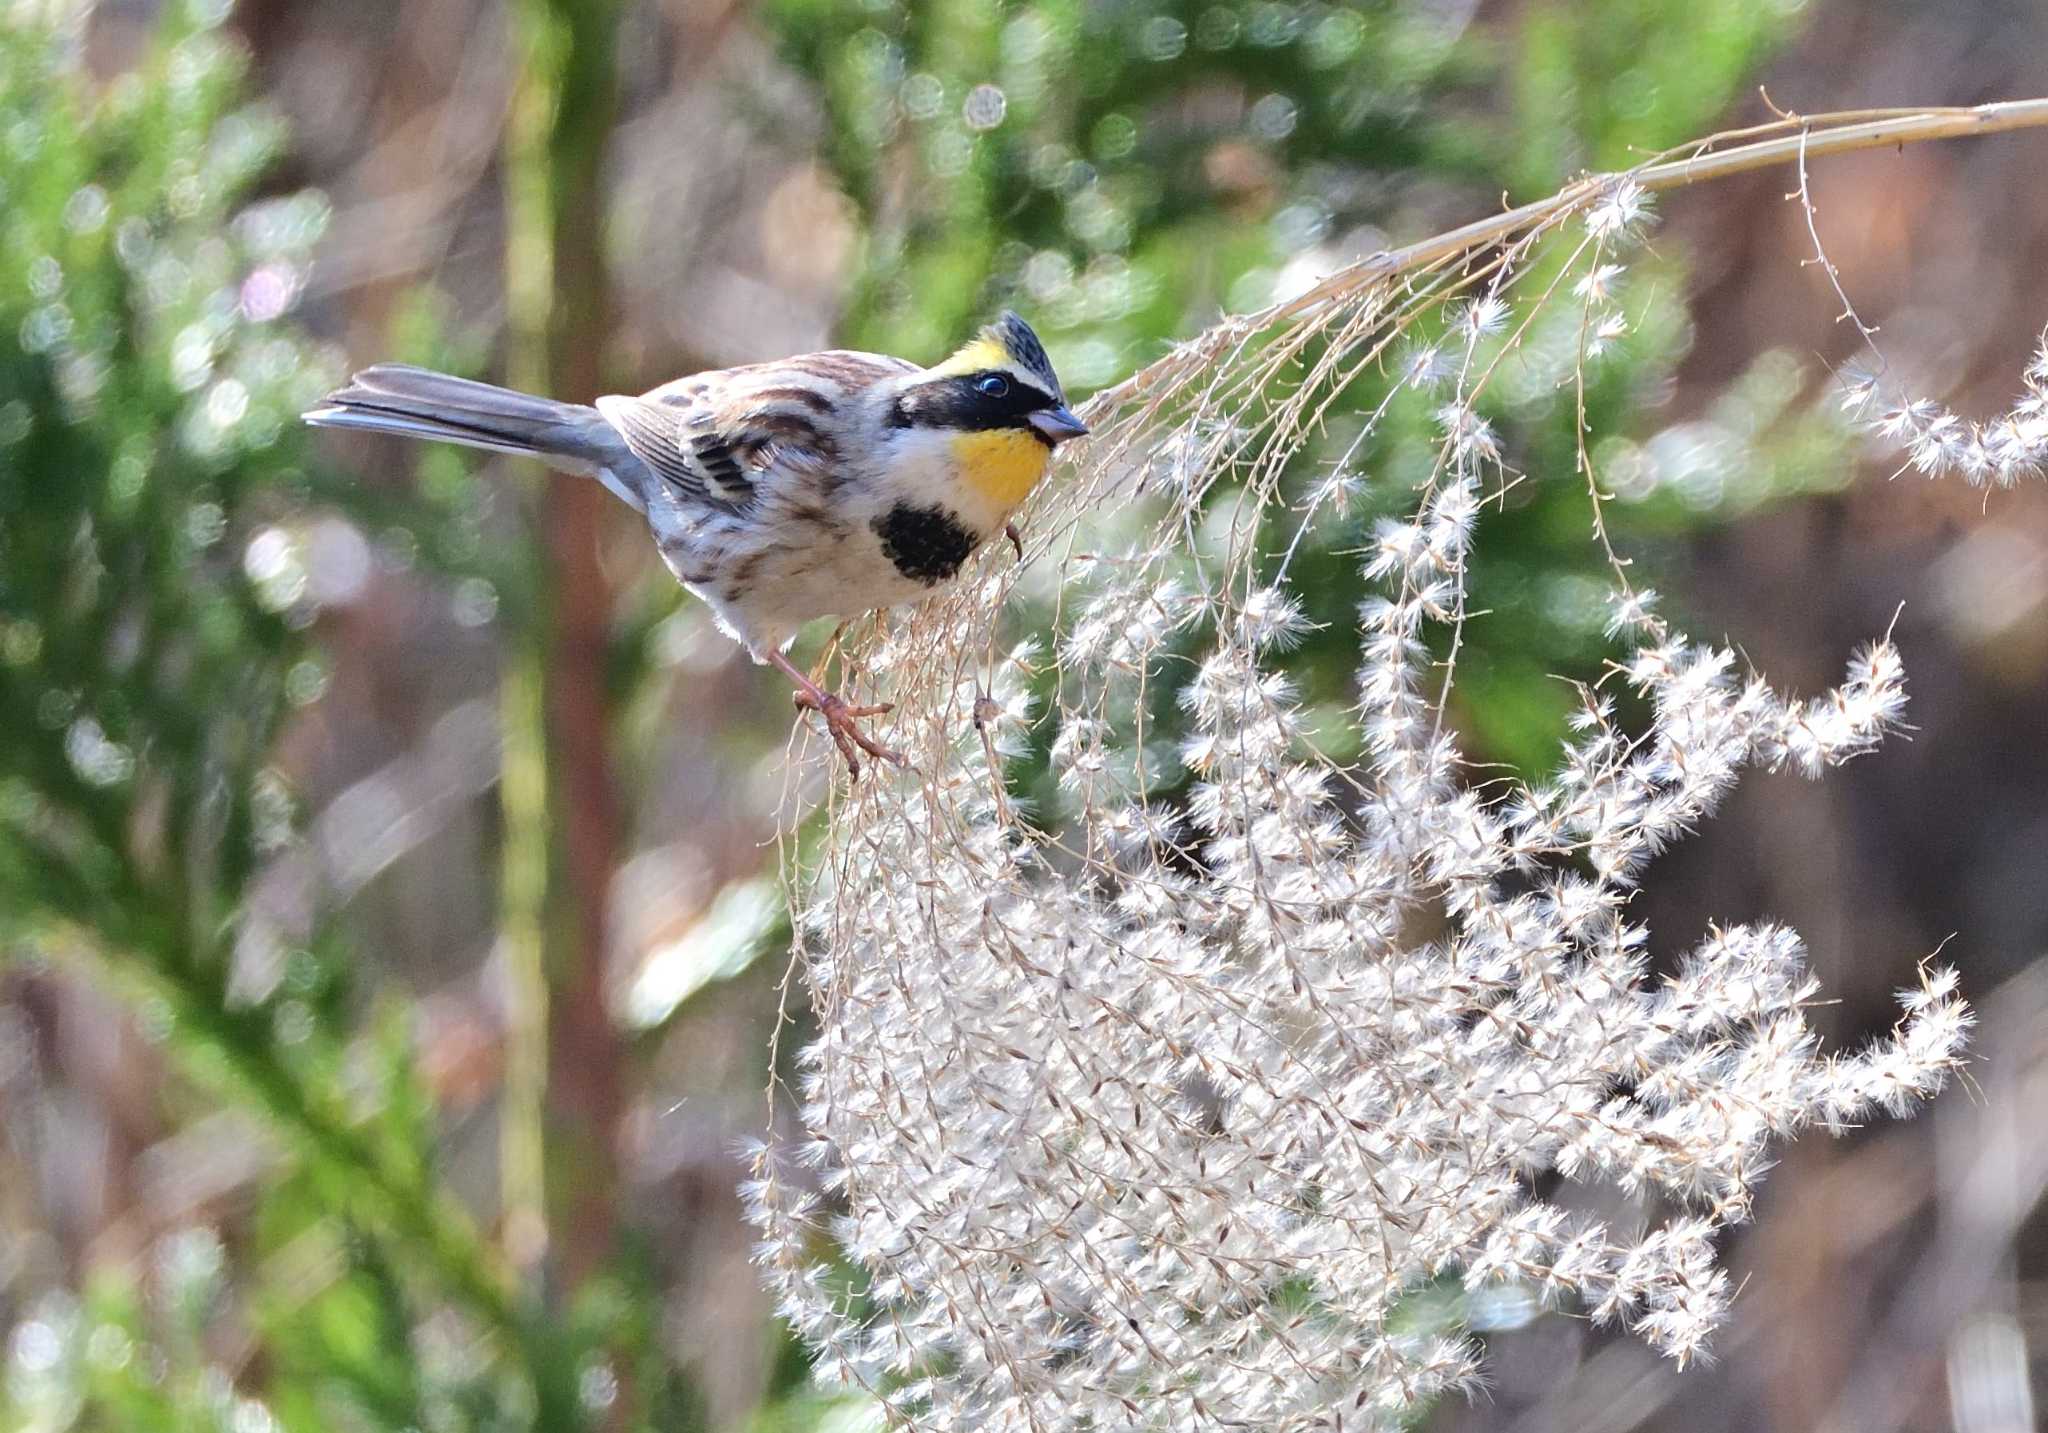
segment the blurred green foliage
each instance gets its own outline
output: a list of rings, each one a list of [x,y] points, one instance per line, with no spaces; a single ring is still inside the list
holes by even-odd
[[[831,109],[829,158],[864,218],[869,250],[845,325],[847,340],[893,353],[937,355],[1003,303],[1016,303],[1059,337],[1055,359],[1070,386],[1085,392],[1121,376],[1207,316],[1265,302],[1277,267],[1356,224],[1382,219],[1395,183],[1432,164],[1431,108],[1471,69],[1472,57],[1425,7],[1396,4],[924,4],[775,0],[768,10],[793,61],[816,77]]]
[[[1533,7],[1513,38],[1518,52],[1511,78],[1514,101],[1511,145],[1476,143],[1500,163],[1517,199],[1531,198],[1554,189],[1581,170],[1620,170],[1713,129],[1771,54],[1789,37],[1806,0],[1732,0],[1711,6],[1652,1],[1636,5],[1545,5]]]
[[[231,49],[203,28],[166,43],[145,68],[93,94],[75,59],[73,37],[15,7],[0,55],[6,143],[0,147],[0,235],[9,256],[0,283],[0,716],[8,727],[0,816],[0,910],[65,915],[114,943],[176,953],[194,968],[223,969],[240,891],[261,852],[289,835],[289,798],[263,768],[278,721],[294,700],[317,695],[321,674],[292,626],[305,575],[287,530],[265,524],[292,510],[296,445],[282,435],[319,378],[303,340],[279,323],[325,215],[311,195],[236,211],[236,202],[278,149],[278,126],[233,102],[241,77]]]
[[[101,86],[82,63],[83,8],[11,6],[0,26],[0,435],[0,859],[0,921],[16,962],[84,961],[133,996],[143,1026],[197,1082],[163,1089],[159,1119],[173,1126],[208,1113],[198,1090],[262,1117],[288,1174],[268,1184],[254,1247],[229,1279],[218,1244],[197,1231],[158,1246],[151,1299],[111,1288],[45,1301],[16,1326],[0,1408],[11,1427],[250,1428],[252,1391],[286,1427],[324,1428],[346,1407],[382,1426],[449,1422],[437,1409],[469,1408],[461,1426],[525,1426],[532,1407],[575,1399],[573,1335],[545,1333],[515,1308],[493,1254],[440,1181],[432,1106],[414,1080],[402,1015],[377,1037],[328,931],[285,929],[251,902],[257,873],[294,839],[294,795],[269,761],[282,722],[324,688],[300,520],[311,505],[296,418],[331,376],[288,317],[327,211],[313,194],[247,201],[284,137],[273,118],[243,105],[243,54],[219,29],[226,7],[202,2],[176,9],[141,67]],[[209,1336],[223,1314],[247,1323],[267,1354],[260,1390],[241,1389]],[[454,1321],[449,1334],[496,1351],[474,1368],[440,1369],[419,1347],[423,1319],[435,1309]],[[182,1271],[204,1244],[213,1273],[203,1298]]]

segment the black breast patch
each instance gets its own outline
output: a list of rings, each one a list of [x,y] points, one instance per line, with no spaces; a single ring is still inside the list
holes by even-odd
[[[900,503],[871,523],[881,542],[883,552],[902,575],[931,587],[956,575],[979,540],[957,517],[942,506],[914,507]]]

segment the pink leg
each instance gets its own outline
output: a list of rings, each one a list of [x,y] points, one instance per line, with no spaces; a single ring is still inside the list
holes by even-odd
[[[846,762],[852,777],[857,780],[861,769],[855,748],[877,759],[904,765],[906,760],[900,753],[876,743],[859,728],[858,719],[885,714],[894,708],[892,703],[855,707],[836,695],[825,691],[786,658],[780,650],[770,649],[768,660],[790,678],[796,687],[794,701],[799,708],[817,711],[824,718],[828,731]]]

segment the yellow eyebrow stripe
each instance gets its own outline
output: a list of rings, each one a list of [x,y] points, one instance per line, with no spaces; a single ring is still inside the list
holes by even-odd
[[[930,371],[942,375],[958,375],[1006,366],[1012,361],[1001,343],[985,338],[980,338],[970,342],[943,363]]]

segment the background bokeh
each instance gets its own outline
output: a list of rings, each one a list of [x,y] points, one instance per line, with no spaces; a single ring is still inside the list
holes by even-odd
[[[866,1410],[817,1398],[749,1265],[737,1141],[767,1131],[770,1070],[801,1039],[802,995],[788,990],[779,834],[795,812],[785,685],[750,666],[660,569],[633,518],[591,486],[373,439],[311,441],[291,419],[349,365],[395,356],[587,395],[836,342],[934,359],[1001,304],[1033,317],[1073,391],[1109,384],[1220,312],[1256,306],[1343,264],[1710,130],[1801,111],[2048,95],[2048,14],[2030,0],[1583,0],[1579,3],[972,0],[301,1],[119,3],[0,10],[0,1323],[8,1332],[0,1417],[21,1428],[856,1427]],[[1777,171],[1669,195],[1634,340],[1592,397],[1622,545],[1693,631],[1723,635],[1785,686],[1820,690],[1853,645],[1897,622],[1916,731],[1821,784],[1759,775],[1648,883],[1647,920],[1683,945],[1710,920],[1784,919],[1805,934],[1828,999],[1815,1023],[1846,1045],[1882,1026],[1918,960],[1941,947],[1982,1016],[1969,1080],[1910,1122],[1792,1144],[1725,1258],[1745,1285],[1712,1365],[1679,1373],[1633,1340],[1500,1299],[1466,1311],[1492,1352],[1493,1386],[1420,1421],[1468,1429],[2030,1429],[2048,1345],[2048,680],[2048,494],[1926,484],[1859,455],[1832,415],[1827,372],[1860,354]],[[1827,251],[1899,376],[1969,412],[2003,411],[2048,313],[2048,150],[2036,133],[1829,160],[1811,183]],[[1475,757],[1535,766],[1554,745],[1571,675],[1599,670],[1599,572],[1553,394],[1504,414],[1511,449],[1539,479],[1484,530],[1458,711]],[[1320,586],[1340,619],[1360,590],[1335,544]],[[1334,639],[1322,668],[1340,702],[1347,655]]]

